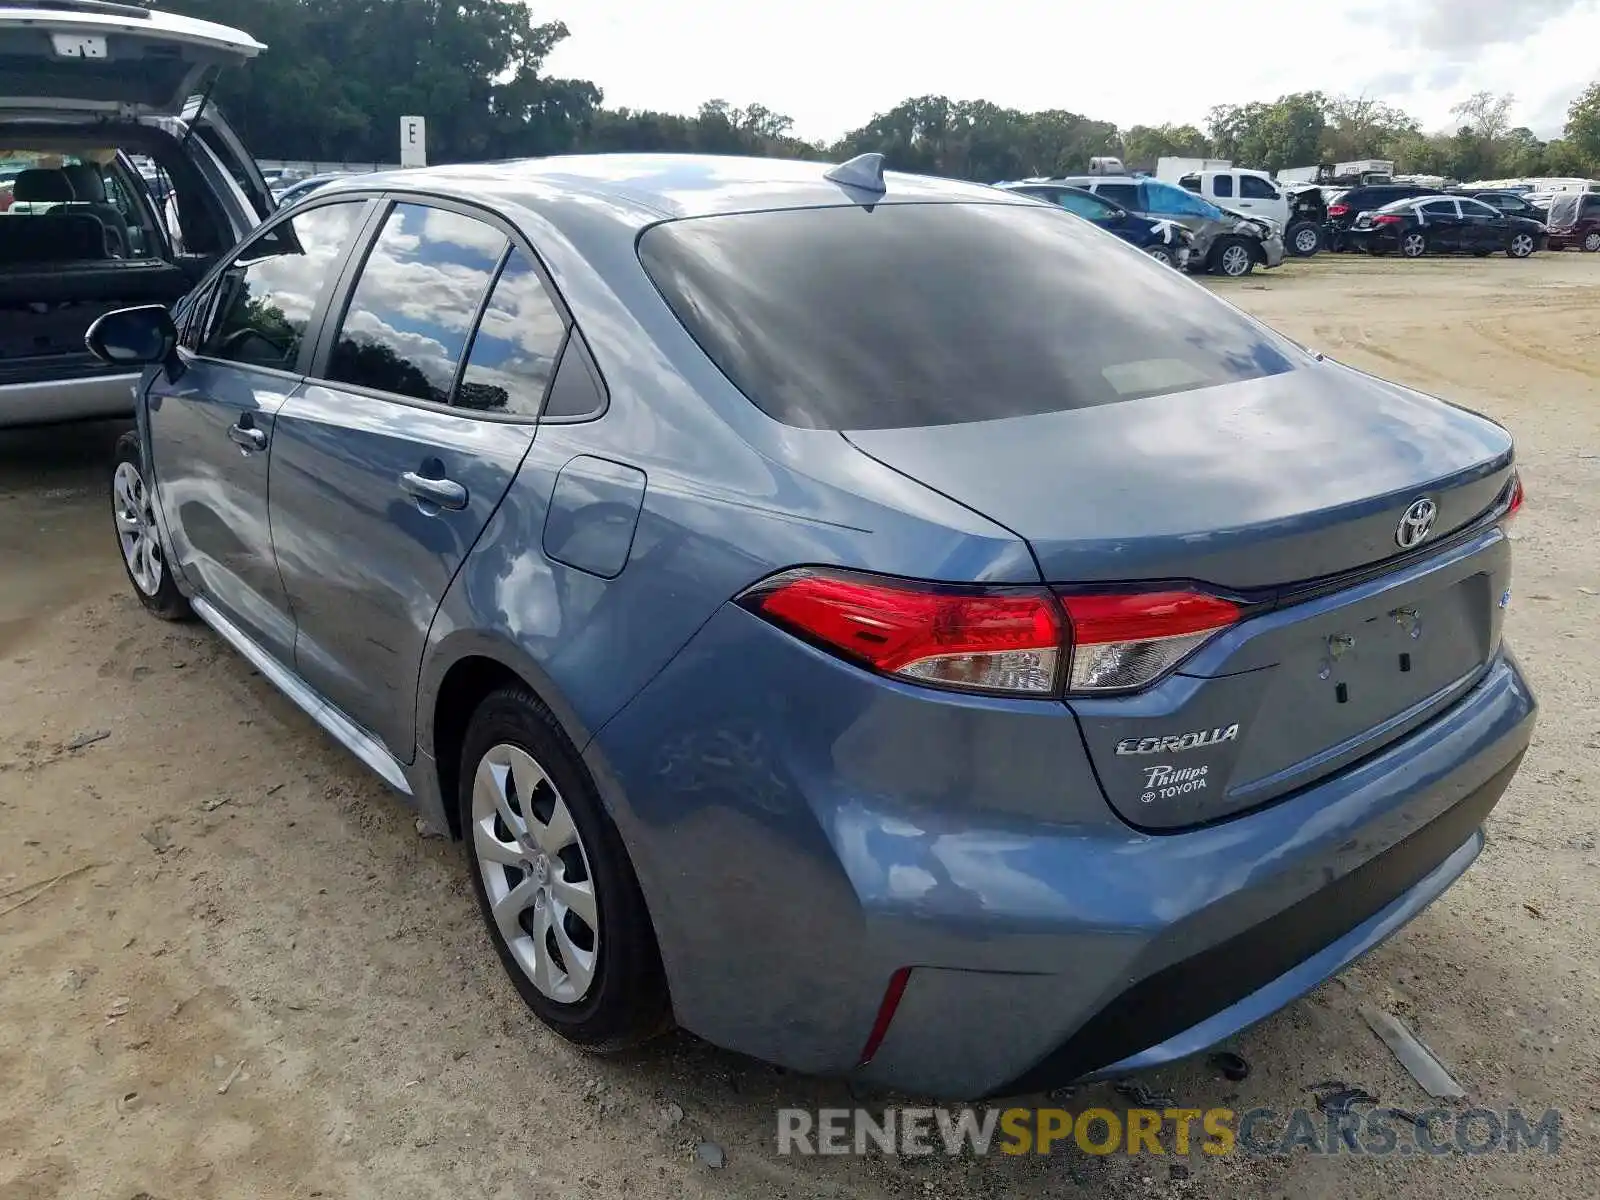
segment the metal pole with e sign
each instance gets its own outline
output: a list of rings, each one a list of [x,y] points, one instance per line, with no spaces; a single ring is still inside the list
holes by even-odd
[[[402,116],[400,120],[400,166],[405,167],[426,167],[426,127],[425,118],[421,116]]]

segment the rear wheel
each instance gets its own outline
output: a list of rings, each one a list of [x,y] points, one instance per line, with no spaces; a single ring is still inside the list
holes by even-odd
[[[670,1022],[666,987],[649,913],[620,837],[602,806],[585,766],[547,708],[523,687],[507,687],[485,697],[470,722],[463,747],[458,803],[472,886],[498,956],[523,1000],[548,1027],[572,1042],[599,1051],[625,1049],[663,1030]]]
[[[1169,248],[1164,243],[1155,243],[1144,248],[1144,252],[1156,261],[1168,266],[1175,266],[1175,260]]]
[[[1255,263],[1254,256],[1246,243],[1240,238],[1228,238],[1220,242],[1214,253],[1215,272],[1224,276],[1236,278],[1246,276],[1253,271]]]
[[[165,620],[184,620],[192,615],[188,602],[179,591],[165,560],[154,512],[155,501],[143,462],[141,445],[136,431],[128,431],[118,439],[115,449],[111,494],[117,540],[128,579],[143,607]]]
[[[1586,252],[1600,252],[1600,231],[1591,231],[1584,236],[1581,246],[1582,250]]]
[[[1424,255],[1427,249],[1425,236],[1418,232],[1412,232],[1404,235],[1401,240],[1400,247],[1402,255],[1408,258],[1418,258]]]
[[[1301,257],[1314,255],[1321,248],[1321,235],[1317,225],[1307,219],[1290,224],[1285,239],[1290,252]]]
[[[1509,257],[1518,258],[1526,258],[1534,252],[1536,245],[1533,235],[1525,232],[1520,232],[1513,235],[1507,245],[1506,252]]]

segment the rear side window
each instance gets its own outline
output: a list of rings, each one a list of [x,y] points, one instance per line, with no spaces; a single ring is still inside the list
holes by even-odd
[[[538,417],[566,334],[566,324],[531,260],[518,248],[510,254],[490,296],[470,352],[455,403],[480,411]]]
[[[281,370],[295,370],[308,323],[337,264],[349,247],[365,209],[365,200],[319,206],[280,223],[261,238],[247,246],[217,280],[208,319],[200,331],[196,352],[206,357]]]
[[[791,426],[845,430],[952,424],[1067,410],[1257,378],[1295,369],[1298,351],[1170,269],[1108,242],[1097,231],[1032,204],[889,204],[870,209],[854,206],[745,213],[671,221],[649,228],[639,241],[641,262],[679,319],[730,380],[765,413]]]
[[[1218,197],[1229,198],[1233,196],[1233,181],[1230,176],[1222,175],[1213,176],[1213,194]]]
[[[447,404],[473,323],[509,239],[493,226],[456,212],[411,204],[398,204],[392,209],[364,264],[349,301],[326,372],[328,379],[430,402]]]

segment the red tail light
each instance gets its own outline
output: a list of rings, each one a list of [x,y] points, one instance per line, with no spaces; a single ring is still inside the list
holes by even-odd
[[[1348,205],[1335,203],[1328,206],[1327,210],[1329,217],[1343,217],[1351,211]]]
[[[887,675],[958,690],[1040,697],[1070,694],[1134,690],[1152,684],[1211,637],[1238,620],[1242,610],[1230,601],[1198,592],[1074,593],[1058,597],[1045,588],[1013,587],[989,588],[915,582],[840,571],[803,568],[777,574],[739,597],[743,606],[813,643]]]
[[[1501,519],[1502,524],[1507,523],[1517,516],[1523,506],[1525,499],[1525,493],[1519,472],[1513,472],[1510,488],[1510,493],[1506,510]]]

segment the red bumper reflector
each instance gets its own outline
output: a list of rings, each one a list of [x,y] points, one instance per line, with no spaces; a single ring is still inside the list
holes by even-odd
[[[911,971],[911,967],[901,967],[893,973],[886,988],[879,1010],[867,1040],[863,1047],[857,1066],[864,1066],[871,1062],[886,1035],[905,990]]]

